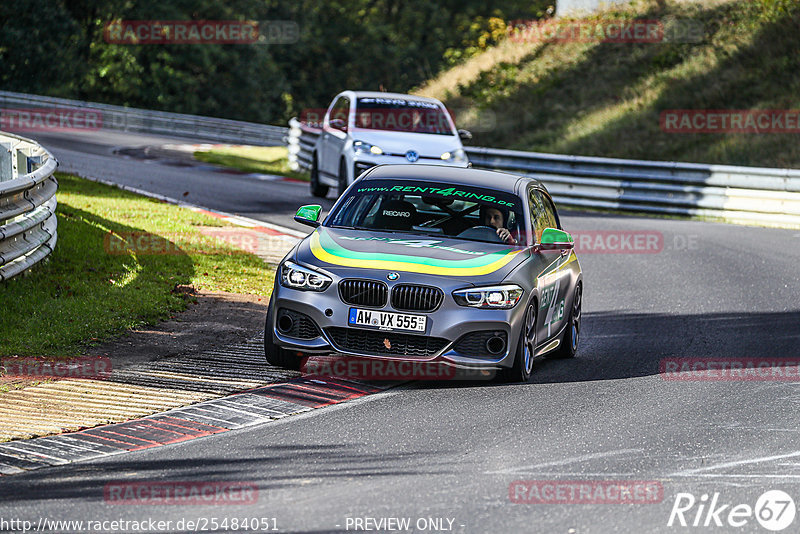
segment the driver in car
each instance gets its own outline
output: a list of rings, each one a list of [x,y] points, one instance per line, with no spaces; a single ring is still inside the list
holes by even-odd
[[[480,219],[483,225],[496,229],[496,233],[503,242],[510,244],[516,244],[516,240],[512,237],[511,233],[506,227],[509,216],[508,211],[500,208],[485,206],[481,206],[480,211]]]

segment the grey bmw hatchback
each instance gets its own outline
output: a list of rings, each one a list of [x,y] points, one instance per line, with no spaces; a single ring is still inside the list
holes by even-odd
[[[346,357],[418,362],[435,362],[458,368],[500,371],[508,381],[528,381],[535,356],[570,358],[576,355],[581,329],[582,273],[571,235],[562,229],[557,210],[544,185],[535,179],[501,172],[427,165],[388,165],[371,168],[350,185],[321,222],[321,206],[301,206],[294,219],[315,229],[280,262],[266,320],[265,353],[270,364],[298,370],[303,357],[330,354]]]

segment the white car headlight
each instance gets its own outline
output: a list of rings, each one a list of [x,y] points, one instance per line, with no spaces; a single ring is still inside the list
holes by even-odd
[[[441,155],[441,159],[447,161],[451,161],[455,163],[463,163],[467,161],[467,158],[464,150],[460,148],[450,152],[446,152]]]
[[[506,284],[502,285],[471,288],[459,290],[453,292],[453,297],[457,304],[462,306],[489,309],[509,309],[514,307],[518,303],[524,292],[522,288],[515,284]]]
[[[281,267],[280,278],[281,285],[288,288],[306,291],[323,291],[332,283],[332,279],[325,275],[296,264],[290,261],[286,261]]]
[[[383,150],[379,147],[362,141],[353,141],[353,150],[357,153],[367,154],[368,153],[374,155],[379,155],[383,154]]]

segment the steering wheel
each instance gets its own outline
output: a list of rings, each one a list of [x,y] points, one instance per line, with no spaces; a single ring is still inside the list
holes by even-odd
[[[501,243],[504,241],[497,235],[497,229],[489,226],[482,225],[469,228],[456,236],[456,237],[472,239],[476,239],[484,241],[491,241]]]

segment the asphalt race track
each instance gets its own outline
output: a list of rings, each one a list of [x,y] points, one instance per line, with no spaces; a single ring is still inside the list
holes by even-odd
[[[729,518],[729,512],[740,503],[755,509],[760,496],[768,490],[783,490],[800,503],[800,384],[799,380],[668,380],[659,374],[659,363],[665,358],[800,358],[800,232],[690,221],[569,212],[562,214],[564,229],[586,238],[594,250],[578,252],[585,279],[584,325],[579,356],[572,361],[538,360],[529,384],[469,383],[418,383],[274,422],[170,446],[0,478],[0,518],[100,521],[150,519],[178,522],[229,518],[270,518],[280,532],[330,532],[391,526],[389,518],[409,519],[412,532],[494,532],[767,532],[754,515]],[[34,135],[58,157],[63,171],[78,171],[204,206],[288,226],[297,206],[313,202],[305,184],[263,180],[112,155],[113,147],[155,144],[166,140],[132,134]],[[104,500],[104,485],[120,481],[248,482],[259,488],[256,503],[245,505],[122,505]],[[520,481],[539,481],[642,481],[664,492],[651,502],[582,504],[557,496],[552,504],[511,502],[510,484]],[[597,236],[607,245],[609,235],[659,235],[656,249],[611,253],[598,247]],[[667,525],[678,498],[689,526]],[[729,505],[714,518],[706,514],[714,498],[718,507]],[[786,532],[797,532],[799,516]]]
[[[305,203],[319,203],[325,211],[333,205],[333,199],[321,200],[308,194],[308,185],[294,182],[260,180],[240,174],[219,172],[206,165],[191,167],[169,160],[116,155],[113,151],[133,147],[155,146],[166,143],[202,143],[202,140],[179,140],[147,135],[108,131],[63,134],[45,133],[34,136],[57,157],[60,164],[58,170],[107,180],[209,208],[238,214],[307,232],[308,227],[297,224],[291,219],[298,207]]]

